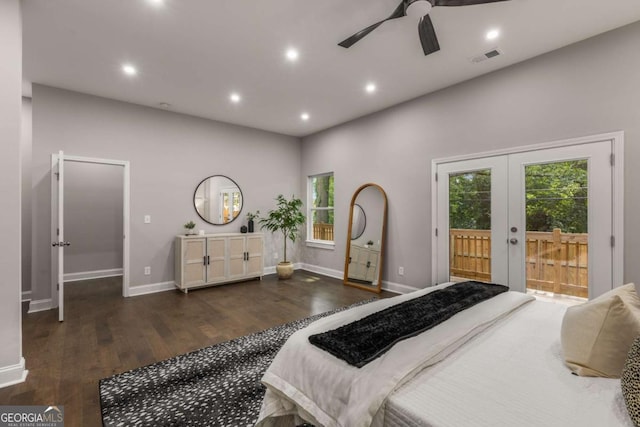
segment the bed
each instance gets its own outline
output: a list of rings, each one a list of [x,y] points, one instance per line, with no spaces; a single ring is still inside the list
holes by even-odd
[[[457,426],[632,426],[620,389],[620,379],[573,376],[563,362],[559,333],[566,306],[540,301],[521,293],[507,292],[471,307],[423,333],[399,342],[381,356],[358,369],[309,343],[309,336],[337,328],[380,310],[449,286],[443,284],[409,294],[378,301],[325,318],[294,334],[276,357],[262,379],[267,389],[257,426],[294,426],[306,422],[319,426],[374,427],[427,426],[434,427]]]

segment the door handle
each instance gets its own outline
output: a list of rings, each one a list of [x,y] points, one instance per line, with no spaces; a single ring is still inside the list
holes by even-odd
[[[71,243],[67,241],[68,242],[53,242],[52,245],[54,247],[61,247],[70,246],[71,244]]]
[[[515,238],[511,238],[510,240],[509,238],[509,243],[513,245],[516,245],[518,242],[519,241]]]

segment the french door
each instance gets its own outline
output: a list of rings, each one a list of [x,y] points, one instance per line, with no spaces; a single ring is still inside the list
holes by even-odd
[[[614,198],[612,163],[612,140],[594,142],[526,151],[467,160],[436,163],[436,283],[461,280],[474,280],[508,284],[510,289],[524,292],[528,289],[589,298],[602,294],[614,286],[614,233],[613,220]]]

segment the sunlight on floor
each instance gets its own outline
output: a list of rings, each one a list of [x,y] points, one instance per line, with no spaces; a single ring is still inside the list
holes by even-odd
[[[559,294],[555,294],[551,292],[547,292],[527,289],[527,294],[533,296],[537,299],[543,301],[551,302],[564,305],[571,306],[578,305],[588,301],[586,298],[583,298],[565,295]]]

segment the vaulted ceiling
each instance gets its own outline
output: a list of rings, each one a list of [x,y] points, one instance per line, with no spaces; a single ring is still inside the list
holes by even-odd
[[[304,136],[533,57],[639,20],[640,4],[637,0],[515,0],[460,7],[434,7],[430,13],[441,50],[425,57],[420,44],[417,18],[406,17],[386,22],[347,50],[337,43],[369,25],[386,18],[398,6],[399,0],[72,0],[23,0],[24,76],[26,83],[39,83],[143,105],[296,136]],[[501,55],[479,62],[471,59],[497,49]],[[489,40],[486,36],[490,30],[498,30],[497,38]],[[295,59],[286,57],[290,48],[298,52]],[[131,65],[130,75],[122,71],[124,65]]]

